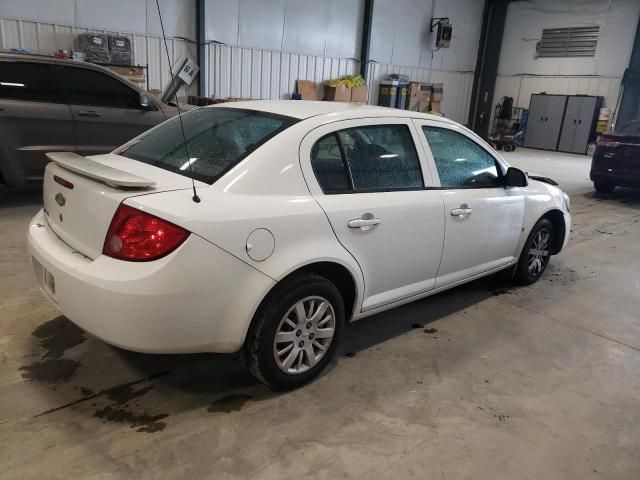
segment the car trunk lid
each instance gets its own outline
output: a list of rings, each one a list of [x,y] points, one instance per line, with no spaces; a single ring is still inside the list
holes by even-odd
[[[66,151],[46,154],[51,161],[45,169],[43,193],[44,212],[51,229],[67,244],[89,258],[95,258],[101,254],[106,234],[112,219],[118,207],[126,198],[175,190],[191,188],[191,179],[162,169],[113,154],[83,157]],[[205,185],[197,181],[197,185]]]

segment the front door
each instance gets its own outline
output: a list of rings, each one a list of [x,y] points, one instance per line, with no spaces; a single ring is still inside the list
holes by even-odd
[[[57,70],[69,103],[75,124],[77,148],[80,154],[87,155],[108,153],[124,143],[165,120],[164,115],[160,109],[150,110],[141,107],[139,92],[122,81],[106,73],[87,68],[68,66],[60,66]]]
[[[325,212],[339,241],[357,261],[363,273],[365,287],[362,310],[368,310],[433,289],[442,251],[444,228],[442,200],[438,192],[425,190],[425,182],[431,182],[431,176],[421,150],[416,148],[417,132],[409,119],[365,119],[331,123],[312,131],[303,141],[301,148],[301,163],[305,177],[312,193]]]
[[[461,127],[430,121],[415,121],[423,134],[424,144],[431,156],[439,181],[439,190],[444,201],[445,241],[441,265],[437,277],[437,287],[443,287],[510,263],[519,255],[516,249],[522,231],[524,216],[524,193],[521,188],[504,188],[502,167],[485,146],[481,145],[474,137]]]
[[[52,73],[52,65],[47,63],[1,60],[0,67],[0,169],[9,185],[20,186],[36,185],[41,182],[47,160],[44,153],[52,151],[73,151],[75,147],[73,119],[68,106],[56,88]]]

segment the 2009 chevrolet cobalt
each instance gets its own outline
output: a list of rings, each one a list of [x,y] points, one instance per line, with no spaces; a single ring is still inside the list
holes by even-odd
[[[266,101],[207,107],[189,113],[161,124],[109,154],[84,158],[70,153],[52,153],[45,173],[44,207],[31,222],[28,239],[36,276],[47,297],[73,322],[110,344],[141,352],[233,352],[243,349],[252,374],[275,389],[293,388],[314,378],[332,357],[345,322],[359,319],[504,269],[520,284],[532,284],[542,275],[551,257],[567,243],[570,227],[569,198],[559,188],[531,178],[509,165],[475,134],[450,120],[409,111],[326,102]]]

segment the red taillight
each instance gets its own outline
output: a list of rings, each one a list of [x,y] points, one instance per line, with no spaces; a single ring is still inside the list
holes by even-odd
[[[182,244],[189,235],[188,231],[171,223],[137,209],[124,205],[120,205],[113,218],[105,239],[103,250],[103,254],[119,259],[131,261],[151,261],[169,254]]]
[[[609,136],[605,135],[602,135],[597,138],[597,146],[606,147],[617,147],[621,144],[613,138]]]

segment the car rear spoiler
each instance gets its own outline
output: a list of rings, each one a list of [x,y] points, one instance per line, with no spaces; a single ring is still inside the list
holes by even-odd
[[[46,154],[47,158],[61,167],[72,172],[100,181],[114,188],[149,188],[155,185],[155,181],[132,174],[122,170],[116,169],[98,162],[88,157],[84,157],[71,152],[51,152]]]

